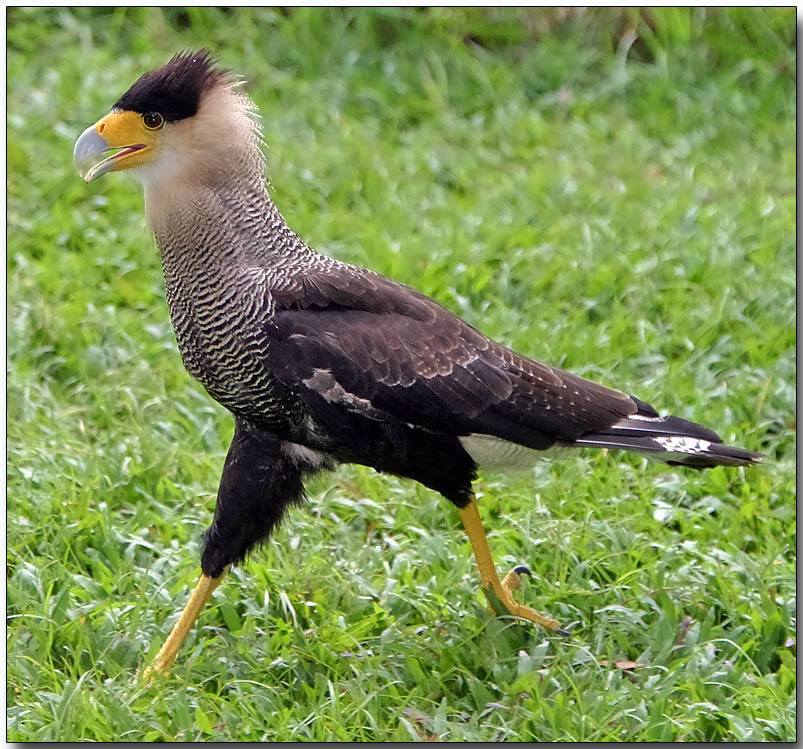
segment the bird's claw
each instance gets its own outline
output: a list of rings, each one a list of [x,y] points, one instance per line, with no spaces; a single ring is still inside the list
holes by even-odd
[[[512,595],[512,593],[521,588],[521,576],[524,575],[531,577],[533,576],[531,570],[527,567],[523,565],[518,565],[509,572],[502,581],[502,586]]]
[[[513,596],[513,592],[521,588],[521,576],[525,574],[532,577],[532,573],[526,566],[520,565],[509,572],[501,582],[498,589],[494,586],[487,586],[484,590],[489,603],[489,610],[498,615],[510,615],[527,620],[565,637],[570,637],[569,632],[561,627],[556,620],[543,616],[531,608],[518,603]]]

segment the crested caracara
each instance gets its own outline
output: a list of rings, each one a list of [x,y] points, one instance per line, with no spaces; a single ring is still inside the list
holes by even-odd
[[[493,341],[426,296],[375,273],[317,254],[289,227],[268,194],[256,108],[230,73],[217,66],[206,51],[178,54],[164,66],[142,75],[99,121],[85,130],[74,146],[77,169],[87,182],[113,171],[128,170],[144,187],[146,214],[161,255],[170,315],[185,368],[234,416],[235,432],[222,472],[213,523],[204,536],[200,582],[151,669],[167,672],[188,629],[229,565],[240,562],[256,545],[267,539],[288,507],[303,498],[303,478],[339,463],[356,463],[419,481],[454,503],[459,510],[478,563],[482,586],[512,614],[565,635],[559,624],[513,599],[523,567],[499,580],[484,533],[471,487],[479,467],[499,469],[529,464],[550,447],[596,447],[636,451],[671,464],[695,467],[752,465],[761,455],[725,445],[713,430],[679,418],[661,415],[643,400],[520,355]]]

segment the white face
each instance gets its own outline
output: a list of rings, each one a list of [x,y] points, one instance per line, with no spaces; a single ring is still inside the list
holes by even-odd
[[[173,125],[169,124],[165,127],[158,150],[150,160],[134,167],[129,170],[129,174],[147,190],[162,184],[177,180],[186,168],[189,155],[182,144],[180,131],[175,132],[181,123]]]

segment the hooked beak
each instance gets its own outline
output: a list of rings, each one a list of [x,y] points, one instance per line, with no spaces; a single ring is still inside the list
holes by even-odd
[[[134,168],[145,164],[152,160],[159,137],[159,133],[144,126],[142,116],[136,112],[115,109],[85,130],[74,144],[74,160],[76,168],[85,181],[89,182],[109,172]]]
[[[122,168],[121,160],[133,153],[145,148],[145,144],[135,144],[120,148],[112,145],[98,133],[98,125],[96,124],[87,128],[76,141],[74,149],[74,162],[79,175],[88,183],[104,174]],[[100,158],[109,151],[117,152],[105,158]]]

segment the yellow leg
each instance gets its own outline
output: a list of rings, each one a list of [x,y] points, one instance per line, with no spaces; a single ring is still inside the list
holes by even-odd
[[[151,665],[147,667],[143,675],[144,681],[149,681],[155,673],[167,675],[176,658],[178,652],[183,641],[206,603],[223,578],[223,574],[215,579],[202,575],[182,613],[156,657]]]
[[[492,592],[512,616],[522,618],[565,636],[569,633],[562,629],[556,620],[545,617],[534,610],[515,601],[512,593],[521,586],[520,573],[530,573],[525,567],[518,567],[509,573],[503,581],[499,580],[478,510],[476,500],[472,498],[469,504],[460,510],[461,518],[473,549],[479,570],[482,587],[488,592]]]

